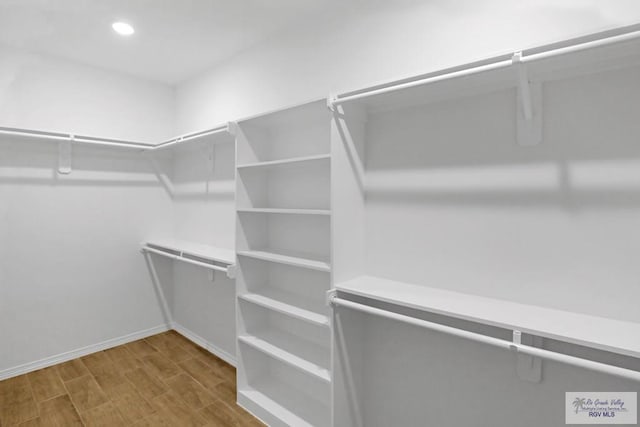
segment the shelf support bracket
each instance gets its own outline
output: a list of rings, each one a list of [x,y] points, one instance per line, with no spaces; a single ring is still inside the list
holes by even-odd
[[[74,135],[70,135],[69,140],[61,141],[58,146],[58,170],[59,174],[67,175],[71,173],[72,169],[71,160],[72,162],[72,145],[75,138]]]
[[[516,52],[512,58],[512,62],[516,70],[517,76],[517,140],[519,145],[524,146],[534,146],[540,144],[542,140],[542,84],[538,82],[532,83],[529,79],[526,67],[522,60],[522,52]]]
[[[537,357],[519,353],[516,353],[516,372],[519,378],[525,381],[536,383],[541,382],[542,376],[542,359]],[[527,335],[523,338],[521,331],[514,330],[512,340],[515,345],[514,347],[517,352],[517,346],[522,344],[538,348],[542,347],[542,338],[540,337]]]

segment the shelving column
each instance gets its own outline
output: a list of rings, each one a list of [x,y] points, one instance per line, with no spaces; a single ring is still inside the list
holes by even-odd
[[[238,403],[271,426],[328,426],[331,422],[330,326],[329,311],[324,302],[325,296],[331,285],[330,241],[331,231],[330,186],[331,157],[330,152],[330,115],[323,100],[240,122],[237,129],[236,234],[237,261]]]

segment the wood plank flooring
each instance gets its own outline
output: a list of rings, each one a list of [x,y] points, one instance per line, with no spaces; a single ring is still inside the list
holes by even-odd
[[[255,427],[264,425],[235,403],[236,389],[235,368],[173,331],[169,331],[161,334],[0,382],[0,427],[20,426],[41,427],[103,426],[107,427],[130,426],[166,426]]]

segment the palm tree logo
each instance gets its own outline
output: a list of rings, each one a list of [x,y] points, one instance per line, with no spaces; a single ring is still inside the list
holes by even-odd
[[[583,409],[586,402],[586,399],[584,398],[580,398],[576,397],[572,404],[575,408],[575,413],[577,414],[579,410],[581,410]]]

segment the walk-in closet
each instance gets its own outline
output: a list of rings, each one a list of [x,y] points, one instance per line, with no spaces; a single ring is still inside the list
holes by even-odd
[[[240,1],[196,0],[187,2],[87,1],[79,3],[0,0],[0,426],[423,427],[557,427],[567,425],[638,425],[640,373],[640,6],[628,0],[510,1]]]

